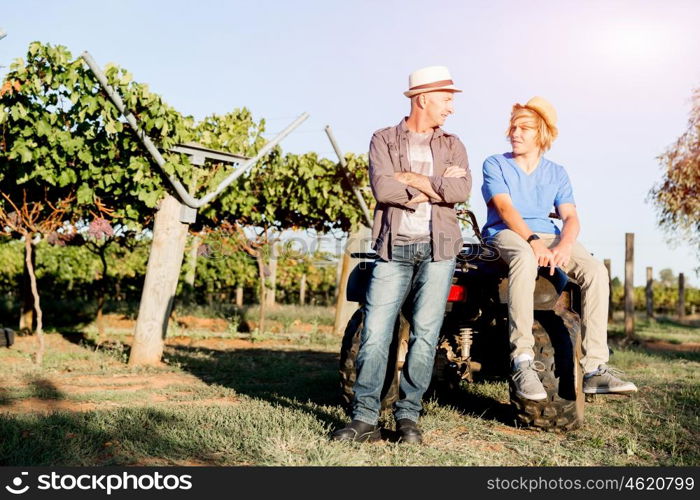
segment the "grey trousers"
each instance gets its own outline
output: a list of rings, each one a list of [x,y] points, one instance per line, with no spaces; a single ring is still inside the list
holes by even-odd
[[[508,310],[509,314],[509,330],[511,349],[511,360],[523,354],[533,356],[534,337],[532,333],[534,317],[534,292],[538,266],[534,253],[530,245],[514,231],[506,229],[499,232],[491,241],[499,249],[501,256],[509,266]],[[573,246],[570,260],[563,270],[581,286],[582,294],[582,342],[583,354],[582,365],[585,372],[595,371],[600,364],[607,363],[609,356],[607,341],[607,328],[609,281],[607,270],[601,261],[594,258],[580,243],[576,242]],[[559,242],[559,237],[553,234],[537,233],[545,244],[551,248]]]

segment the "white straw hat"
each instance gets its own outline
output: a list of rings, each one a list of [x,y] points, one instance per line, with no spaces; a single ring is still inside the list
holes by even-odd
[[[409,89],[403,93],[408,98],[421,93],[435,91],[444,91],[461,92],[463,91],[455,87],[448,68],[444,66],[430,66],[415,71],[409,75]]]

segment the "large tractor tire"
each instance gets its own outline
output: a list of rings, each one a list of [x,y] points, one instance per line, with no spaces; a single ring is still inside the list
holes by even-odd
[[[536,311],[533,332],[535,339],[535,360],[544,364],[544,370],[538,373],[548,396],[545,401],[532,401],[516,396],[514,385],[510,381],[510,399],[519,422],[527,426],[550,430],[568,431],[580,427],[583,421],[584,397],[582,387],[583,375],[580,360],[582,356],[580,321],[578,314],[569,310],[560,311]]]
[[[353,315],[347,325],[343,338],[340,356],[340,377],[341,403],[346,412],[350,414],[354,399],[353,387],[356,379],[356,361],[360,345],[360,338],[364,322],[364,308],[360,307]],[[381,406],[382,410],[389,408],[399,399],[399,385],[401,369],[406,356],[409,328],[407,321],[401,316],[395,327],[394,336],[389,352],[390,353],[387,365],[387,369],[381,394]]]

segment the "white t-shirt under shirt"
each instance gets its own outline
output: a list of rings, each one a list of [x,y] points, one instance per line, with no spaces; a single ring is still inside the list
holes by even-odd
[[[413,205],[415,212],[401,211],[401,219],[397,235],[393,240],[395,244],[401,245],[422,242],[429,242],[431,233],[431,219],[432,205],[428,201]],[[426,133],[416,133],[408,131],[408,156],[411,172],[430,177],[433,173],[433,159],[430,144],[433,135],[433,131]]]

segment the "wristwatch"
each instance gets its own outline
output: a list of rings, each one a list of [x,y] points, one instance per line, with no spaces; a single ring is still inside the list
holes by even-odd
[[[541,238],[536,234],[532,234],[527,238],[527,242],[530,243],[534,240],[538,240]]]

